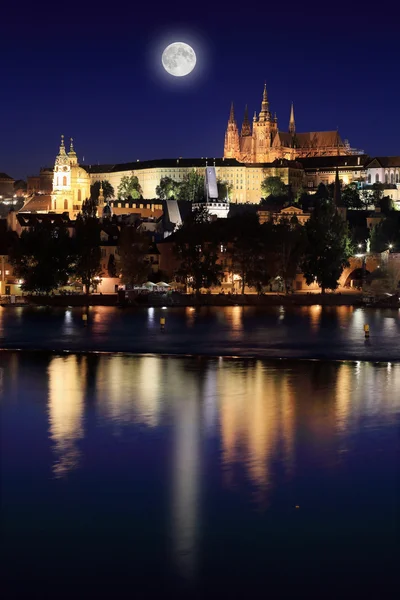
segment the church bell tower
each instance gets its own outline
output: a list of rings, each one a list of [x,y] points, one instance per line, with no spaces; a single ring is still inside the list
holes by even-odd
[[[234,158],[239,159],[240,154],[239,133],[237,125],[235,120],[234,113],[234,106],[232,101],[229,119],[227,129],[225,134],[224,153],[224,158]]]

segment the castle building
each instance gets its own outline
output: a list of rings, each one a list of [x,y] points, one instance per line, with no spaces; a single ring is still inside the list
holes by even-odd
[[[77,156],[73,146],[73,139],[70,140],[70,150],[67,154],[64,143],[64,136],[61,136],[61,144],[59,149],[59,153],[56,158],[53,174],[53,190],[51,196],[51,210],[57,213],[69,212],[70,218],[74,218],[80,211],[84,200],[90,197],[90,177],[86,170],[78,164]]]
[[[249,121],[247,105],[245,109],[243,124],[240,133],[234,115],[234,108],[232,103],[227,127],[225,135],[224,152],[224,158],[234,158],[243,163],[269,163],[277,159],[284,158],[292,160],[300,157],[346,155],[354,153],[347,142],[342,141],[337,131],[329,131],[300,133],[296,131],[293,102],[291,107],[288,131],[279,131],[276,113],[272,115],[270,109],[266,85],[265,85],[259,114],[254,113],[252,126]]]

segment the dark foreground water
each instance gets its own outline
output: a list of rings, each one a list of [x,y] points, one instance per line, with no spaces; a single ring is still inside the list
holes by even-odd
[[[308,307],[210,307],[121,309],[110,307],[94,307],[90,309],[88,326],[83,326],[82,309],[31,307],[0,308],[0,348],[37,349],[79,351],[102,351],[144,353],[213,355],[282,358],[304,358],[400,361],[400,309],[375,309],[348,307],[324,307],[317,305]],[[165,332],[160,332],[160,316],[166,319]],[[370,326],[370,338],[365,340],[364,324]]]
[[[400,363],[299,361],[269,362],[255,359],[55,354],[4,351],[0,356],[1,435],[1,590],[3,598],[259,598],[396,598],[397,586],[400,487],[399,483]]]

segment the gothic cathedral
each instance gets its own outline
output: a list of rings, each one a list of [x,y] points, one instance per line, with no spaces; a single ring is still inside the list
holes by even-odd
[[[243,163],[267,163],[272,162],[276,159],[284,158],[292,160],[298,157],[344,155],[353,153],[347,141],[343,142],[337,131],[331,131],[300,133],[296,132],[293,103],[290,114],[289,127],[287,132],[279,131],[276,112],[273,117],[269,107],[267,91],[265,83],[261,107],[258,117],[255,111],[252,126],[249,120],[247,106],[245,110],[244,118],[240,134],[235,120],[233,102],[231,108],[227,129],[225,134],[224,153],[224,158],[234,158]]]

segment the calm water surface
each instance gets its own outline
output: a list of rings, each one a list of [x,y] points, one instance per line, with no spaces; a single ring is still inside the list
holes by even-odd
[[[111,307],[95,307],[90,309],[88,327],[83,326],[81,309],[73,309],[34,307],[0,308],[0,348],[39,349],[79,351],[102,351],[167,354],[228,355],[279,358],[307,358],[400,361],[400,312],[397,308],[380,310],[349,307],[323,307],[316,305],[309,307],[239,307],[167,308],[119,309]],[[365,340],[363,327],[367,322],[370,327],[370,340]],[[160,332],[160,316],[166,317],[166,332]]]
[[[400,363],[304,361],[268,362],[260,359],[135,356],[103,354],[62,355],[26,352],[0,352],[1,444],[1,497],[2,589],[5,598],[213,598],[394,598],[399,532],[399,487]],[[14,313],[17,324],[2,321],[3,330],[16,338],[27,318]],[[54,336],[73,335],[78,326],[65,321],[65,314],[54,328]],[[230,339],[243,334],[239,322]],[[394,318],[387,331],[399,326]],[[43,336],[38,341],[50,334],[43,323]],[[95,324],[100,333],[104,319]]]

